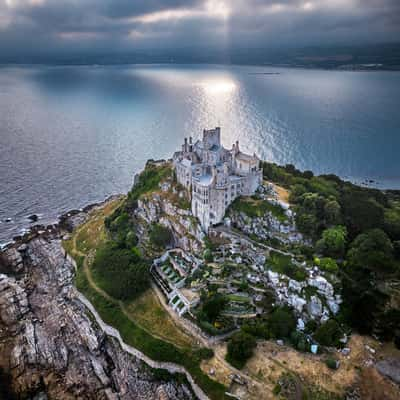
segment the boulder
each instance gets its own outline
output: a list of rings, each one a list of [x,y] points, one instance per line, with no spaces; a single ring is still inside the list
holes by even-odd
[[[39,218],[37,214],[33,214],[29,216],[28,219],[32,222],[36,222],[40,219]]]
[[[396,358],[392,357],[380,361],[376,363],[376,368],[380,374],[381,374],[386,377],[387,377],[397,384],[400,384],[400,358]]]
[[[315,319],[315,318],[319,318],[322,316],[323,308],[322,303],[319,297],[314,295],[315,296],[311,296],[310,302],[307,305],[307,310],[310,316]]]

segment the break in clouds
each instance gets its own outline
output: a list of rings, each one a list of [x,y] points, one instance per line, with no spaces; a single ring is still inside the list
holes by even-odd
[[[315,45],[370,44],[385,42],[395,42],[400,40],[400,0],[197,0],[0,0],[0,54],[4,57],[16,55],[59,55],[121,53],[136,51],[179,50],[211,49],[224,51],[248,48],[272,48]]]

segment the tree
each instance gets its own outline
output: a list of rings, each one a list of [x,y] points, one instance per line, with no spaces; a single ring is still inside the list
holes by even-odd
[[[335,225],[339,223],[340,223],[341,215],[341,208],[339,203],[335,200],[329,200],[329,201],[325,203],[324,210],[325,218],[328,225]]]
[[[204,301],[202,308],[202,310],[206,317],[209,322],[214,322],[227,303],[227,299],[223,296],[220,294],[215,294]]]
[[[203,257],[206,262],[212,262],[213,260],[213,255],[212,251],[208,248],[204,250]]]
[[[384,219],[384,207],[374,199],[366,197],[366,192],[361,189],[351,186],[346,186],[343,192],[340,202],[344,218],[344,222],[349,232],[350,237],[353,238],[358,234],[373,228],[379,228],[382,226]]]
[[[151,242],[158,247],[162,248],[167,246],[171,244],[173,240],[172,231],[171,233],[170,229],[162,225],[158,224],[153,224],[150,230],[150,236],[149,234],[150,240]]]
[[[351,266],[359,266],[367,268],[374,271],[379,271],[383,272],[391,269],[393,265],[393,247],[389,238],[385,232],[380,229],[372,229],[362,234],[358,235],[352,244],[347,256]]]
[[[144,291],[149,286],[149,269],[147,263],[137,254],[131,250],[121,248],[112,242],[108,242],[97,250],[95,258],[92,267],[94,276],[98,285],[111,296],[120,300],[129,300],[134,298]]]
[[[253,336],[243,331],[239,331],[232,336],[228,343],[227,350],[227,354],[226,358],[229,363],[238,368],[242,368],[247,360],[253,355],[253,351],[256,345],[256,341]]]
[[[125,243],[126,247],[130,249],[136,246],[137,242],[138,242],[136,234],[132,231],[128,231],[125,238]]]
[[[317,221],[316,217],[312,214],[304,213],[297,213],[296,216],[296,222],[298,229],[302,232],[306,234],[312,235],[315,233],[316,229]]]
[[[322,238],[318,241],[316,245],[317,251],[327,256],[334,257],[340,257],[344,255],[347,233],[346,227],[338,225],[334,227],[327,229],[322,233]]]
[[[338,270],[338,266],[335,260],[331,258],[327,257],[320,259],[320,268],[325,271],[333,273],[336,273]]]
[[[392,240],[400,240],[400,210],[398,209],[387,209],[385,210],[384,219],[384,228],[386,233],[390,236]]]
[[[268,320],[269,325],[271,334],[276,338],[282,338],[289,337],[291,332],[296,329],[296,320],[293,314],[289,308],[285,307],[279,307],[274,310],[271,314]]]
[[[342,336],[342,332],[338,323],[335,320],[331,319],[321,325],[316,331],[314,335],[315,340],[319,343],[324,346],[337,346],[340,344],[339,340]]]

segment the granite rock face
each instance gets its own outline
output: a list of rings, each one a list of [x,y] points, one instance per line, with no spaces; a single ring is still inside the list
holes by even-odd
[[[124,352],[116,341],[106,336],[87,315],[84,307],[77,298],[77,292],[73,285],[74,264],[65,253],[58,237],[44,237],[39,235],[22,246],[15,245],[0,254],[0,367],[2,372],[8,375],[10,382],[10,389],[16,397],[35,396],[53,399],[188,399],[193,397],[187,386],[173,381],[160,381],[148,366],[138,359]]]
[[[142,231],[138,234],[145,234],[145,227],[152,223],[159,223],[169,228],[173,234],[175,247],[179,247],[188,252],[199,254],[203,249],[203,243],[204,235],[197,219],[193,217],[192,213],[188,210],[182,209],[176,206],[166,199],[157,194],[153,194],[143,199],[138,200],[138,206],[134,213],[138,221],[144,221]],[[139,231],[142,228],[138,226]]]
[[[383,375],[389,378],[393,381],[398,384],[400,384],[400,358],[396,358],[392,357],[392,358],[385,359],[378,362],[376,365],[377,370]]]

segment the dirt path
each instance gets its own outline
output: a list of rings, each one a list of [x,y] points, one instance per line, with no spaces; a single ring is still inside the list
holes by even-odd
[[[172,320],[177,329],[183,331],[203,346],[210,348],[214,351],[214,357],[210,360],[202,362],[201,366],[204,372],[212,378],[217,380],[228,386],[231,384],[231,375],[235,375],[241,378],[246,384],[242,386],[235,384],[236,390],[241,399],[249,399],[268,400],[273,398],[271,385],[266,385],[266,382],[251,373],[246,373],[235,368],[228,363],[225,359],[226,347],[222,342],[226,337],[221,337],[214,340],[206,337],[199,332],[193,327],[187,324],[169,307],[161,294],[153,288],[157,298]],[[77,243],[77,238],[82,231],[87,228],[86,224],[82,224],[75,232],[72,238],[72,247],[71,251],[75,255],[83,258],[82,268],[89,285],[99,294],[106,299],[114,304],[118,305],[125,316],[131,321],[139,326],[149,334],[161,340],[169,342],[180,348],[177,344],[148,330],[140,324],[131,316],[124,303],[112,297],[108,293],[98,286],[93,277],[90,266],[93,261],[95,254],[93,250],[86,253],[79,250]],[[215,373],[210,373],[213,369]]]
[[[81,227],[77,229],[73,237],[72,244],[72,252],[77,255],[83,258],[83,269],[85,276],[88,281],[90,286],[98,293],[103,297],[114,304],[118,305],[123,313],[130,321],[139,326],[150,335],[164,341],[166,341],[178,347],[182,348],[182,347],[171,341],[165,338],[150,331],[136,321],[130,314],[123,302],[112,297],[108,293],[98,286],[93,278],[89,265],[93,260],[95,255],[93,251],[88,254],[81,252],[77,247],[76,239],[78,235],[83,229],[86,225],[82,225]]]

